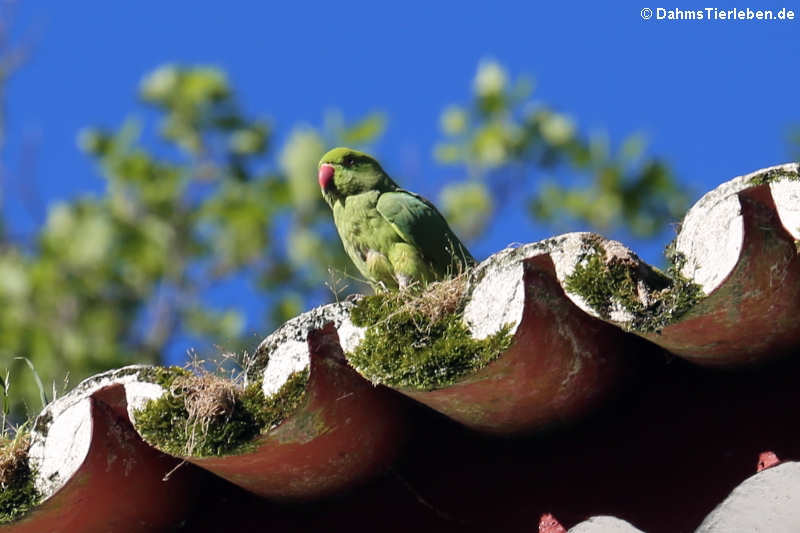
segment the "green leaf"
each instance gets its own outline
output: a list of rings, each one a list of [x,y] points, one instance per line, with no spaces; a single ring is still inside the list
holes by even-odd
[[[344,129],[340,134],[342,143],[346,145],[360,145],[374,141],[384,133],[387,122],[385,115],[382,113],[370,113],[367,117]]]
[[[454,183],[446,185],[440,194],[440,203],[444,215],[457,234],[465,239],[473,239],[477,237],[484,231],[493,210],[493,202],[490,192],[484,183],[475,181],[460,183]]]

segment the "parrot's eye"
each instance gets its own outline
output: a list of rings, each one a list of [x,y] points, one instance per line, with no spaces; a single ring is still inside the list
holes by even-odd
[[[344,157],[342,161],[342,165],[347,168],[349,168],[353,165],[354,161],[354,158],[349,155]]]

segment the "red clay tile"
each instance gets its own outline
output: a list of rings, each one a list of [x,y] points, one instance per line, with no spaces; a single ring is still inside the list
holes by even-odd
[[[519,250],[519,273],[524,296],[519,321],[511,347],[497,359],[451,386],[429,391],[422,391],[397,388],[404,394],[474,429],[495,434],[511,434],[559,424],[596,407],[604,396],[613,388],[620,374],[620,356],[625,344],[622,331],[584,313],[567,298],[557,279],[553,262],[548,254],[525,257],[525,250]],[[483,307],[484,302],[474,301],[467,306]]]
[[[555,518],[552,514],[543,514],[540,519],[538,529],[539,533],[567,533],[567,531]]]
[[[760,472],[764,470],[775,466],[781,463],[781,462],[777,455],[773,452],[769,451],[765,451],[760,454],[758,460],[757,468],[757,472]]]
[[[291,416],[256,439],[256,451],[219,457],[184,457],[188,461],[256,494],[273,499],[303,499],[316,498],[343,490],[379,473],[390,465],[404,441],[403,407],[392,392],[382,387],[375,387],[361,377],[345,363],[334,322],[328,322],[320,329],[310,328],[307,333],[310,368],[305,400]]]
[[[124,386],[119,384],[112,384],[96,391],[81,401],[88,403],[89,418],[79,423],[91,425],[81,427],[77,430],[89,440],[84,457],[75,457],[80,462],[74,472],[61,472],[67,479],[37,507],[20,521],[0,527],[0,531],[11,533],[62,533],[152,532],[176,527],[190,512],[207,474],[192,467],[179,469],[165,482],[163,477],[180,462],[159,452],[142,441],[127,418]],[[52,442],[45,447],[57,454],[67,454],[76,452],[67,448],[75,442]],[[52,450],[58,444],[64,448]],[[65,463],[73,460],[65,457]]]

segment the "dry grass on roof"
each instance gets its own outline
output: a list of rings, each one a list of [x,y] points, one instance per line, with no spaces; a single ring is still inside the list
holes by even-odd
[[[407,314],[413,317],[422,317],[424,321],[417,321],[418,328],[424,328],[423,323],[430,324],[441,322],[444,318],[457,312],[463,303],[464,296],[467,285],[467,274],[463,273],[455,277],[440,281],[432,282],[424,285],[414,284],[402,290],[380,293],[385,298],[384,307],[396,309],[383,319],[387,321],[399,315]]]
[[[11,439],[2,438],[0,441],[0,488],[5,489],[10,485],[16,476],[19,469],[22,464],[26,459],[28,450],[30,444],[30,440],[28,434],[18,434],[15,438]]]

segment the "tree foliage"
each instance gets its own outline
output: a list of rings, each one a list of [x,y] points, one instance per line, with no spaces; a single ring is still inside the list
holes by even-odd
[[[248,346],[280,322],[312,305],[363,288],[349,277],[356,271],[348,264],[315,180],[317,161],[328,148],[340,144],[363,147],[378,138],[386,127],[386,117],[378,112],[350,124],[334,113],[321,128],[295,124],[280,149],[275,149],[271,122],[245,112],[224,72],[216,68],[166,65],[145,76],[138,91],[148,120],[129,119],[118,129],[90,128],[79,135],[79,146],[97,165],[106,190],[56,204],[48,210],[46,221],[32,241],[20,242],[3,235],[0,262],[0,364],[19,380],[16,413],[23,412],[21,404],[37,406],[38,387],[25,380],[20,355],[30,359],[46,384],[70,374],[72,382],[97,371],[137,361],[158,362],[179,343],[235,350]],[[473,103],[447,108],[440,119],[446,140],[435,149],[439,162],[462,165],[468,179],[443,186],[439,202],[454,227],[467,239],[479,238],[494,215],[493,209],[508,193],[510,179],[538,184],[538,193],[530,199],[530,216],[552,223],[568,217],[582,219],[600,230],[627,225],[636,234],[651,235],[681,215],[687,196],[663,162],[643,156],[641,138],[632,136],[613,154],[599,138],[580,134],[574,121],[544,105],[528,104],[532,86],[523,79],[512,83],[499,63],[481,63],[475,78]],[[265,317],[246,317],[244,308],[216,306],[208,294],[231,283],[242,284],[267,304]],[[557,172],[579,178],[560,182],[544,177]]]
[[[73,381],[106,368],[139,361],[158,362],[175,338],[195,338],[202,346],[216,345],[234,349],[247,342],[243,309],[218,308],[209,303],[208,292],[237,278],[247,281],[270,302],[270,316],[257,322],[259,330],[300,312],[308,300],[326,294],[320,280],[330,266],[346,270],[343,252],[332,231],[314,178],[316,163],[326,147],[340,138],[363,145],[381,133],[383,119],[378,114],[352,125],[337,124],[334,134],[298,126],[273,163],[269,157],[271,130],[267,121],[244,114],[224,73],[216,68],[164,66],[145,77],[138,91],[144,104],[158,112],[158,132],[151,133],[137,120],[127,120],[117,131],[93,127],[80,133],[79,146],[96,162],[105,184],[105,192],[53,205],[42,228],[30,246],[6,241],[0,257],[0,359],[23,384],[16,397],[33,406],[34,390],[14,357],[23,355],[31,360],[46,383],[68,374]]]
[[[600,231],[612,231],[625,228],[637,237],[651,237],[682,216],[688,204],[688,192],[675,178],[668,166],[658,158],[644,156],[645,142],[642,135],[634,134],[626,138],[617,150],[612,150],[607,137],[602,134],[586,135],[580,132],[574,120],[545,103],[532,100],[533,81],[523,77],[512,82],[504,68],[496,61],[484,61],[479,66],[473,85],[473,101],[465,106],[455,104],[444,111],[440,120],[446,139],[436,147],[437,158],[441,163],[465,165],[469,169],[467,181],[446,185],[441,198],[444,210],[464,235],[478,236],[491,218],[492,205],[504,203],[511,191],[517,191],[526,183],[535,182],[528,203],[530,216],[548,223],[581,221]],[[480,216],[464,216],[477,210]]]

